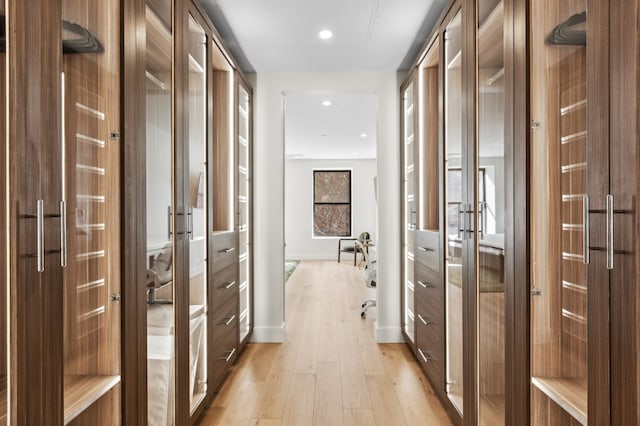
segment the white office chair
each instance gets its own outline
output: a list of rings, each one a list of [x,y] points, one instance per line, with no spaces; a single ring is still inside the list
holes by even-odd
[[[365,283],[368,288],[376,288],[377,284],[377,274],[376,261],[372,260],[368,252],[359,240],[355,242],[357,249],[363,254],[364,260],[364,267],[363,272]],[[366,299],[361,306],[362,307],[361,318],[366,318],[366,311],[368,308],[376,306],[376,299]]]

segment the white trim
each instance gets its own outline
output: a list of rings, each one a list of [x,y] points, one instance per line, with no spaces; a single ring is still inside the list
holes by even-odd
[[[253,332],[251,339],[251,343],[284,343],[286,335],[285,330],[285,325],[284,321],[280,327],[254,327]]]
[[[374,325],[374,337],[377,343],[404,343],[404,339],[401,327],[379,327],[377,320]]]

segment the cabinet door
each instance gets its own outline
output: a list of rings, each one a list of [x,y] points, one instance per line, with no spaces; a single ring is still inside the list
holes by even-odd
[[[239,341],[241,345],[246,342],[251,332],[253,319],[252,300],[253,291],[252,272],[252,216],[251,212],[252,206],[252,187],[251,183],[252,165],[251,161],[252,139],[252,96],[250,88],[240,77],[238,81],[237,106],[237,136],[238,140],[237,149],[237,183],[238,245],[239,251],[238,255],[239,271],[238,275],[239,287]]]
[[[120,160],[121,156],[120,129],[120,70],[121,61],[120,0],[108,0],[97,3],[87,0],[62,0],[62,122],[63,128],[62,139],[62,202],[60,212],[63,228],[62,255],[64,267],[63,297],[64,363],[64,424],[119,424],[121,420],[120,387],[120,314],[120,198]]]
[[[604,425],[609,423],[609,340],[609,271],[613,254],[612,238],[613,200],[609,193],[609,146],[608,2],[579,0],[562,2],[534,0],[530,4],[531,118],[530,178],[531,192],[531,372],[532,376],[531,409],[531,424],[568,424],[574,422]]]
[[[446,329],[446,389],[448,397],[457,410],[462,414],[463,410],[463,291],[463,277],[466,243],[466,226],[464,221],[468,216],[463,197],[463,158],[466,154],[463,149],[462,132],[463,123],[462,102],[462,70],[461,66],[462,50],[462,34],[461,30],[462,16],[459,10],[448,23],[445,30],[444,64],[444,134],[445,182],[445,204],[446,212],[445,219],[446,269],[445,287]]]
[[[11,372],[11,421],[20,424],[63,423],[62,379],[63,355],[61,319],[63,315],[62,270],[60,255],[60,218],[52,215],[58,215],[62,198],[61,87],[62,35],[61,2],[43,0],[30,2],[7,2],[9,43],[6,50],[9,62],[8,107],[9,138],[8,142],[9,216],[9,280],[12,318],[20,319],[10,323],[12,338],[10,352]]]
[[[192,414],[203,401],[207,393],[207,375],[208,305],[207,251],[208,207],[207,189],[208,177],[207,149],[208,143],[207,125],[208,81],[207,77],[208,51],[207,37],[202,25],[190,13],[188,28],[188,59],[189,65],[188,88],[188,131],[189,131],[187,180],[188,188],[186,203],[188,207],[189,266],[189,385],[190,407]]]
[[[174,81],[172,67],[173,33],[171,0],[147,0],[146,7],[146,121],[147,245],[147,352],[148,425],[163,426],[175,424],[176,375],[175,354],[175,281],[178,276],[175,271],[176,250],[175,246],[177,221],[174,197],[174,134],[173,107]]]
[[[414,304],[415,296],[414,266],[415,234],[417,218],[416,193],[416,172],[415,155],[417,140],[417,122],[416,117],[417,105],[415,93],[417,90],[414,73],[402,91],[402,152],[403,156],[402,173],[402,207],[403,211],[402,224],[402,268],[403,322],[402,326],[404,334],[413,347],[415,340],[415,313]]]
[[[477,118],[475,188],[477,206],[474,210],[475,222],[474,226],[477,244],[475,248],[477,315],[476,319],[477,351],[477,376],[478,392],[476,400],[479,424],[497,426],[505,423],[505,213],[506,198],[505,127],[504,31],[503,0],[478,0],[477,5],[477,25],[476,35],[477,56],[476,60],[477,74],[476,97]]]

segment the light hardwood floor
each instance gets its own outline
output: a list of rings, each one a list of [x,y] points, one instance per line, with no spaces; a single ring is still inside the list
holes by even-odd
[[[202,418],[201,425],[296,425],[379,425],[451,425],[445,412],[409,350],[404,344],[377,344],[372,336],[376,310],[371,308],[366,319],[360,319],[360,305],[364,299],[375,295],[364,286],[362,270],[353,267],[348,261],[340,264],[334,261],[302,261],[286,284],[286,341],[281,344],[250,344],[242,355],[215,399]]]

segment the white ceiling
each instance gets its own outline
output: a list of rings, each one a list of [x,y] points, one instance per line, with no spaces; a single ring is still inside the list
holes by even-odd
[[[302,0],[200,0],[227,44],[246,71],[268,72],[285,71],[291,72],[310,71],[390,71],[408,67],[443,9],[446,0],[322,0],[318,1]],[[335,36],[330,40],[320,40],[317,35],[321,29],[331,29]]]
[[[226,45],[245,72],[324,72],[350,71],[393,71],[410,67],[448,0],[200,0]],[[321,93],[291,94],[286,95],[285,134],[285,154],[287,158],[340,159],[370,159],[376,157],[376,95],[361,93]],[[330,29],[334,35],[331,40],[321,40],[317,33],[323,29]],[[332,106],[327,108],[320,105],[325,98],[331,100]],[[366,138],[359,137],[365,132]]]
[[[337,93],[310,93],[288,94],[285,98],[285,157],[290,159],[376,159],[376,125],[377,95],[370,93]],[[330,106],[323,106],[322,102],[327,100],[331,102]]]

